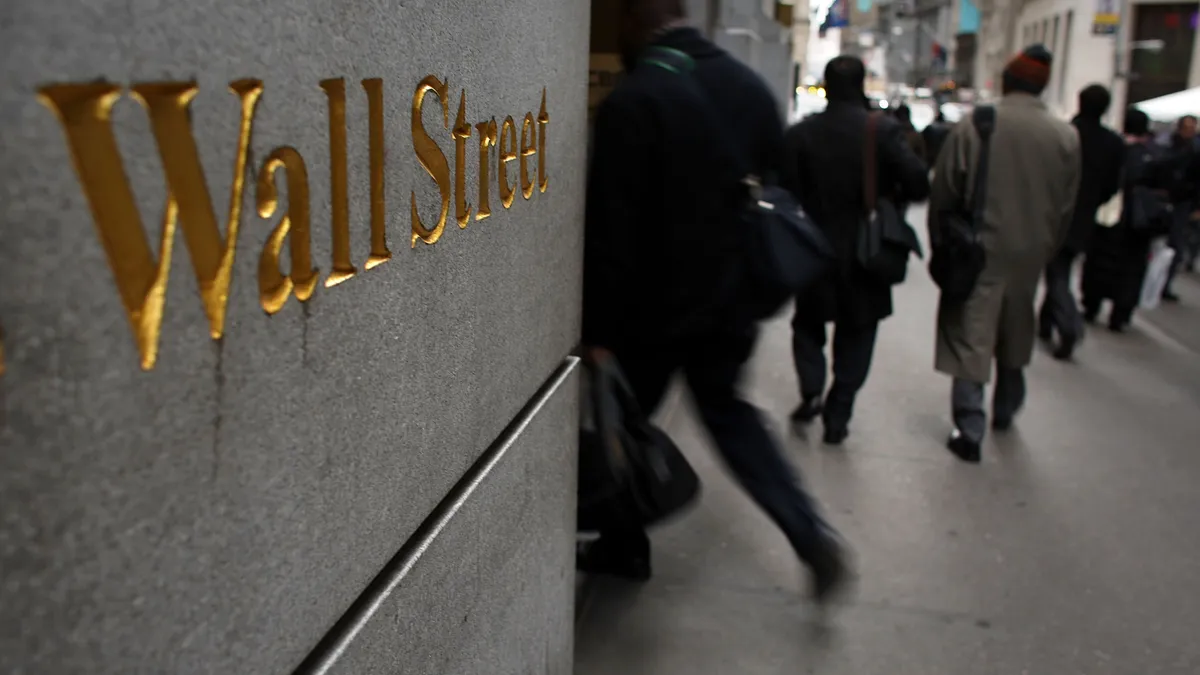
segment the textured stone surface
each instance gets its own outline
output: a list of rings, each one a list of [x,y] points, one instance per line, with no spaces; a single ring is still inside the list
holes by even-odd
[[[949,427],[948,381],[932,371],[934,288],[914,262],[908,282],[896,292],[897,314],[884,324],[871,377],[860,398],[850,438],[842,450],[821,446],[819,423],[804,436],[785,435],[785,445],[832,521],[855,547],[861,573],[858,597],[834,616],[832,630],[820,630],[803,598],[800,567],[781,534],[723,473],[693,415],[674,415],[668,429],[696,464],[706,488],[698,509],[654,534],[656,578],[637,591],[610,583],[594,589],[577,635],[577,675],[639,674],[812,673],[835,675],[1068,673],[1189,675],[1200,671],[1194,626],[1200,625],[1199,543],[1193,531],[1199,509],[1200,355],[1158,338],[1138,322],[1129,335],[1113,336],[1103,329],[1091,331],[1073,363],[1059,363],[1040,353],[1029,370],[1030,400],[1013,433],[986,441],[982,466],[961,465],[941,446]],[[745,388],[780,433],[797,397],[786,317],[766,326]]]
[[[494,467],[402,577],[377,611],[326,672],[346,675],[451,673],[455,675],[570,675],[573,665],[574,538],[576,466],[572,449],[577,430],[578,379],[573,374],[564,380],[509,445]]]
[[[0,389],[0,671],[67,673],[283,673],[294,668],[567,354],[577,335],[588,16],[585,5],[544,0],[490,3],[457,0],[349,3],[272,0],[261,3],[17,0],[0,8],[0,314],[8,366]],[[33,98],[39,85],[102,77],[118,83],[195,78],[200,85],[192,117],[215,209],[225,213],[238,110],[225,85],[241,76],[261,78],[266,90],[254,125],[251,172],[276,145],[294,145],[307,161],[312,203],[314,261],[326,273],[330,268],[330,191],[326,103],[319,80],[346,77],[352,252],[360,275],[267,318],[259,306],[256,279],[259,252],[273,224],[255,216],[253,185],[247,189],[224,340],[210,340],[183,238],[176,237],[158,367],[141,373],[131,334],[56,119]],[[548,91],[550,189],[505,211],[492,187],[492,217],[460,231],[451,220],[440,244],[409,249],[409,194],[415,190],[424,217],[437,209],[437,189],[413,157],[409,116],[414,86],[428,73],[449,80],[451,121],[464,87],[469,122],[537,111],[543,87]],[[357,82],[366,76],[385,79],[389,263],[365,273],[368,237],[366,98]],[[143,110],[127,97],[114,110],[118,138],[145,224],[157,224],[165,197],[161,169]],[[478,156],[471,138],[466,185],[475,185]],[[426,126],[441,127],[440,109],[426,105]],[[438,141],[454,163],[449,134]]]

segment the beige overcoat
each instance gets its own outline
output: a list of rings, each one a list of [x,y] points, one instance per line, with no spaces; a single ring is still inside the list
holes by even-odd
[[[996,124],[991,140],[982,240],[987,254],[987,264],[971,297],[961,305],[939,304],[935,366],[938,371],[956,377],[985,384],[990,378],[993,359],[1003,367],[1020,368],[1029,364],[1036,338],[1035,302],[1040,275],[1068,233],[1081,171],[1080,146],[1075,128],[1051,115],[1040,100],[1027,94],[1008,94],[996,106]],[[929,209],[930,237],[936,240],[942,214],[966,208],[972,190],[975,168],[981,145],[979,136],[969,118],[958,124],[946,141],[936,164]]]

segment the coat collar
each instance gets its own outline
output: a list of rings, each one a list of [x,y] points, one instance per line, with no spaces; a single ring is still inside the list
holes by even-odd
[[[685,25],[670,26],[655,36],[650,46],[667,47],[679,50],[696,59],[701,59],[723,53],[723,50],[702,35],[698,29]]]
[[[1030,108],[1042,110],[1046,110],[1047,106],[1040,98],[1023,92],[1012,92],[1004,96],[1000,102],[1000,107],[1011,107]]]

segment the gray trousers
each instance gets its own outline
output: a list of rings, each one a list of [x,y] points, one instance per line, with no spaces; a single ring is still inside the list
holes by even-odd
[[[1084,322],[1070,284],[1074,262],[1078,255],[1075,251],[1064,248],[1049,263],[1045,272],[1045,284],[1046,288],[1039,319],[1041,334],[1051,338],[1056,330],[1062,343],[1073,345],[1083,337]]]
[[[952,387],[952,412],[955,424],[960,433],[969,440],[976,443],[981,443],[986,435],[987,425],[987,415],[985,407],[985,385],[981,383],[955,378]],[[1026,385],[1022,369],[997,366],[996,381],[993,394],[992,409],[993,418],[1003,423],[1010,423],[1022,406],[1026,395]]]

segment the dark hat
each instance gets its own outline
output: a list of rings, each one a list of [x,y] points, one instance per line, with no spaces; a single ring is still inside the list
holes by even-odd
[[[1043,91],[1049,82],[1051,74],[1052,55],[1042,44],[1031,45],[1014,57],[1007,65],[1004,71],[1004,82],[1006,89],[1023,91],[1037,95]]]

